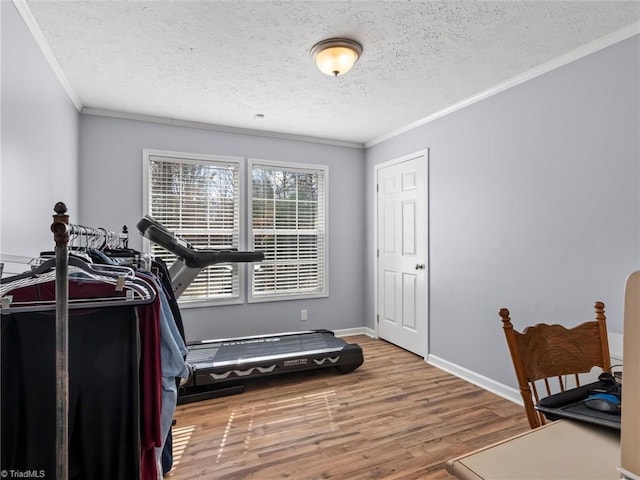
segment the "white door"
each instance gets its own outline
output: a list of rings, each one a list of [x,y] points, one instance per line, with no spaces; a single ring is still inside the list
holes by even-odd
[[[427,353],[427,297],[428,279],[426,190],[427,186],[427,151],[416,155],[404,157],[381,167],[377,171],[377,301],[378,336],[416,354],[424,357]]]

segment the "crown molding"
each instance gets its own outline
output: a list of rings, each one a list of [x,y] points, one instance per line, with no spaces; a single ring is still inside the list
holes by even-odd
[[[480,101],[565,65],[636,35],[640,34],[640,22],[636,22],[630,25],[582,46],[561,56],[537,66],[477,94],[469,97],[422,119],[373,139],[364,144],[365,149],[395,137]]]
[[[74,105],[76,109],[80,112],[83,107],[81,100],[75,92],[52,51],[27,4],[26,0],[12,0],[15,6],[33,37],[63,88]]]
[[[264,137],[329,145],[359,149],[363,149],[364,145],[360,143],[300,135],[260,130],[247,129],[243,128],[189,121],[149,115],[122,112],[88,107],[83,107],[80,113],[83,114],[116,118],[155,123],[220,132]]]

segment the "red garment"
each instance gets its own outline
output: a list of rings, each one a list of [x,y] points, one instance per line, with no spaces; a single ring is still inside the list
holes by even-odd
[[[161,367],[160,344],[160,300],[158,295],[152,304],[141,305],[136,308],[138,316],[141,346],[140,351],[141,364],[140,373],[140,399],[141,413],[140,417],[141,453],[141,480],[156,480],[158,475],[155,448],[162,446],[160,418],[161,412]]]

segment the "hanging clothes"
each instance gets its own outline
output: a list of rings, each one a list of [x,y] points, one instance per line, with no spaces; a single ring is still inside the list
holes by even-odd
[[[135,307],[113,306],[69,311],[69,423],[69,478],[99,480],[140,478],[139,361],[137,347],[139,336]],[[47,476],[53,476],[56,469],[54,442],[56,413],[55,312],[7,313],[1,316],[2,414],[2,445],[1,462],[4,469],[25,470],[42,469]],[[113,285],[69,280],[69,298],[105,298],[113,292]],[[43,283],[11,291],[15,301],[49,300],[55,298],[54,283]]]
[[[158,273],[156,275],[162,285],[168,301],[171,311],[173,315],[175,324],[182,339],[186,343],[185,331],[180,309],[171,283],[171,280],[167,265],[159,256],[152,261],[152,269]]]
[[[160,462],[162,451],[171,427],[177,403],[177,386],[179,379],[188,377],[188,370],[185,360],[187,349],[178,330],[165,292],[157,277],[148,272],[137,271],[137,275],[151,282],[157,290],[156,300],[160,307],[158,313],[160,344],[161,405],[160,414],[160,431],[161,445],[156,445],[155,456],[156,465]]]
[[[162,445],[162,434],[160,424],[160,420],[162,405],[161,378],[160,333],[160,304],[156,295],[156,300],[150,304],[137,307],[140,335],[140,354],[141,358],[140,379],[141,392],[140,397],[141,421],[140,429],[141,445],[141,472],[140,479],[145,480],[157,480],[157,464],[154,450]]]
[[[150,335],[147,342],[143,341],[141,346],[143,351],[158,345],[154,337],[156,333],[152,331],[156,321],[151,319],[157,316],[160,357],[160,361],[150,358],[145,358],[144,362],[153,365],[153,369],[146,368],[141,372],[143,385],[147,382],[144,378],[151,379],[154,386],[158,375],[157,367],[160,367],[160,379],[159,404],[156,389],[149,393],[148,387],[143,389],[142,399],[141,451],[142,461],[141,476],[143,480],[154,478],[154,467],[163,474],[170,470],[172,462],[172,452],[168,451],[166,455],[171,456],[171,462],[163,466],[161,457],[164,451],[171,448],[172,442],[167,440],[171,434],[171,428],[177,402],[178,386],[182,378],[187,378],[189,373],[185,360],[187,353],[180,312],[170,284],[168,271],[164,262],[153,260],[151,271],[140,269],[136,270],[136,276],[144,279],[155,288],[156,302],[141,309],[141,332],[147,332],[142,336]],[[94,259],[100,263],[133,265],[143,255],[138,251],[121,249],[101,252],[90,252]],[[159,435],[157,428],[159,424]]]
[[[160,463],[162,453],[171,446],[171,427],[177,402],[177,384],[189,375],[185,360],[187,354],[181,317],[165,263],[153,261],[153,273],[147,269],[151,259],[141,262],[143,255],[131,249],[121,249],[109,251],[86,249],[69,256],[69,300],[86,299],[91,308],[69,309],[68,373],[69,377],[69,480],[135,479],[156,480],[167,471]],[[3,468],[41,470],[48,476],[56,471],[56,452],[52,440],[56,434],[56,352],[55,312],[51,310],[2,314],[0,327],[2,378],[1,464]],[[33,271],[2,280],[1,291],[13,295],[13,303],[34,305],[55,300],[55,286],[48,262]],[[123,275],[121,264],[146,265],[134,273],[130,268]],[[87,265],[85,259],[104,265],[113,265],[106,270]],[[125,293],[136,293],[136,305],[128,305]],[[120,279],[125,278],[129,292],[121,291]],[[14,289],[7,283],[21,279]],[[101,307],[104,299],[110,300],[109,306]],[[152,293],[147,301],[140,300],[147,293]],[[112,268],[120,269],[109,278]]]
[[[184,349],[180,348],[183,353],[183,358],[186,366],[186,357],[187,353],[186,346],[186,340],[181,312],[172,286],[169,272],[165,262],[159,256],[152,261],[152,269],[161,283],[174,319],[174,323],[181,338]],[[167,474],[173,467],[173,449],[172,426],[170,426],[169,431],[165,439],[165,443],[161,453],[160,466],[163,474]],[[177,402],[177,393],[180,383],[180,379],[176,379],[175,385],[176,393],[176,404]],[[178,345],[181,342],[177,341]]]

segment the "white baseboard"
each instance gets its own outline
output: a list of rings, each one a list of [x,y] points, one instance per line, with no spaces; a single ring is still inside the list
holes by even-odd
[[[499,383],[489,378],[443,359],[434,355],[428,355],[426,361],[431,365],[441,369],[471,383],[517,404],[522,405],[522,400],[518,390]],[[346,337],[354,335],[366,335],[372,338],[376,338],[375,330],[365,327],[357,327],[359,328],[342,329],[333,331],[336,337]]]
[[[431,365],[441,369],[471,383],[519,405],[523,405],[519,390],[502,384],[482,375],[436,356],[431,354],[427,356],[426,362]],[[617,364],[622,362],[622,342],[623,338],[622,334],[608,332],[612,365]],[[357,327],[359,328],[342,329],[334,331],[335,337],[344,337],[363,334],[376,339],[375,330],[365,327]]]
[[[363,334],[375,339],[375,331],[369,328],[365,327],[358,327],[354,328],[335,330],[334,333],[336,337],[344,337],[356,335],[361,335]]]
[[[427,363],[443,370],[471,383],[519,405],[523,405],[519,390],[497,382],[489,378],[431,354],[427,358]]]

